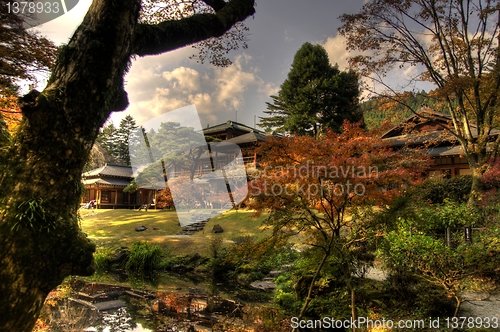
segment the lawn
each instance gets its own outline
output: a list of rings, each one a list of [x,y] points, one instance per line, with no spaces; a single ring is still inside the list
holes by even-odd
[[[167,210],[155,210],[143,211],[119,209],[115,210],[81,210],[81,226],[84,233],[100,247],[118,247],[125,246],[130,247],[134,241],[146,241],[158,244],[173,255],[181,255],[198,253],[202,255],[207,255],[211,238],[222,238],[227,244],[236,237],[250,235],[260,239],[270,235],[270,231],[263,228],[262,223],[263,218],[249,218],[251,211],[228,211],[211,219],[207,224],[203,232],[198,232],[191,236],[181,236],[176,234],[182,229],[178,223],[177,212]],[[215,234],[210,232],[215,224],[219,224],[224,229],[223,233]],[[135,231],[136,226],[146,226],[147,230],[140,232]]]

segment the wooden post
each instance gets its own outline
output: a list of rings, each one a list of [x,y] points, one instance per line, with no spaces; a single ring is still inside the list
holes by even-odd
[[[96,202],[98,210],[100,208],[101,198],[101,192],[98,185],[97,184],[96,195]]]
[[[451,230],[448,226],[445,231],[446,244],[449,248],[451,245]]]
[[[466,226],[464,229],[464,233],[465,241],[469,243],[473,242],[472,241],[472,230],[471,226]]]

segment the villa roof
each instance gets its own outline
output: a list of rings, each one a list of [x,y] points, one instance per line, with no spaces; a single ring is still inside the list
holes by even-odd
[[[385,139],[399,136],[404,135],[408,125],[417,125],[428,124],[433,123],[437,125],[443,125],[441,126],[451,125],[451,118],[450,116],[433,110],[429,108],[424,108],[417,113],[412,115],[382,135],[382,139]]]
[[[258,142],[264,142],[267,140],[265,135],[259,132],[254,131],[252,132],[228,139],[227,142],[233,143],[236,144],[240,144]]]
[[[249,132],[257,132],[263,134],[265,133],[259,130],[240,123],[234,121],[228,120],[227,122],[213,126],[203,129],[203,133],[204,135],[208,135],[228,130],[228,129],[232,129],[244,131]]]
[[[457,144],[457,139],[450,133],[445,131],[445,128],[453,128],[451,116],[435,111],[429,108],[426,108],[411,116],[382,135],[382,139],[390,141],[392,146],[417,145],[421,145],[427,143],[432,143],[432,145]],[[471,132],[474,137],[478,135],[477,125],[471,124],[470,128]],[[498,129],[492,129],[489,136],[497,136],[500,132]]]
[[[125,187],[129,185],[130,185],[130,180],[117,178],[108,178],[104,179],[100,178],[94,178],[90,179],[85,179],[83,180],[83,184],[87,186],[90,185],[112,186],[120,186]]]
[[[90,171],[83,174],[83,178],[104,177],[115,177],[128,178],[126,179],[132,178],[133,174],[131,166],[126,166],[110,164],[106,164],[99,168]]]
[[[459,145],[455,145],[453,146],[449,146],[435,147],[428,149],[428,154],[433,157],[442,157],[459,155],[463,155],[463,148]]]

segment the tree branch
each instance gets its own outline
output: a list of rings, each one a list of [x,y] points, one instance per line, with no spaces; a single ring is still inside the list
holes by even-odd
[[[188,45],[214,37],[222,36],[226,32],[236,23],[255,13],[254,0],[231,0],[220,9],[213,14],[206,13],[194,15],[184,19],[179,20],[165,21],[155,25],[145,24],[138,24],[134,32],[134,42],[132,53],[141,56],[160,54],[166,52]],[[213,8],[218,8],[221,1],[213,0],[204,1]]]
[[[218,11],[222,9],[226,4],[223,0],[202,0],[203,2],[212,8],[216,11]]]

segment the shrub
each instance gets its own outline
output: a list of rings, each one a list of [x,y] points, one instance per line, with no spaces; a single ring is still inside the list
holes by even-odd
[[[451,200],[459,203],[466,202],[469,196],[472,184],[472,176],[467,175],[446,179],[430,179],[415,188],[415,192],[421,196],[422,201],[434,204],[441,204],[447,200]]]
[[[161,268],[161,266],[163,255],[161,249],[158,245],[150,245],[146,242],[137,241],[133,244],[126,265],[126,270],[142,273],[152,272],[153,271]]]
[[[275,292],[275,302],[282,308],[287,311],[292,312],[297,307],[296,303],[295,296],[293,293],[289,292],[284,292],[284,291],[280,289]]]
[[[107,269],[110,265],[110,261],[113,254],[112,250],[108,248],[101,248],[103,249],[98,249],[94,254],[94,262],[96,270],[103,270]]]

